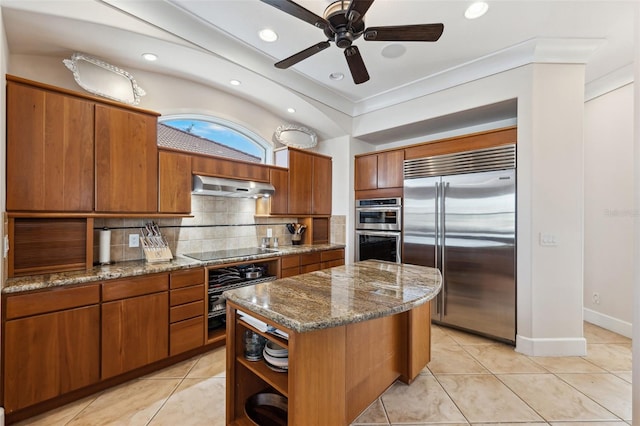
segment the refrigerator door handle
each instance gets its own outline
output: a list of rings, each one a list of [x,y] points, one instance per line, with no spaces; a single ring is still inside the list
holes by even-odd
[[[446,197],[446,192],[449,186],[449,182],[441,182],[441,215],[440,213],[441,220],[441,239],[441,271],[443,286],[442,292],[443,296],[442,308],[443,316],[447,316],[447,286],[445,262],[446,234],[446,207],[445,203]]]
[[[439,241],[440,237],[439,232],[439,225],[440,217],[439,213],[440,187],[441,183],[439,181],[434,183],[435,191],[434,204],[434,267],[440,270],[439,257],[440,245]],[[442,292],[440,292],[435,299],[436,315],[438,315],[438,319],[440,319],[440,315],[442,308]]]

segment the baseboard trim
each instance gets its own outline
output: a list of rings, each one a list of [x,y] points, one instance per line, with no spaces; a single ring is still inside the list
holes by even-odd
[[[586,338],[530,338],[516,335],[516,351],[529,356],[586,356]]]
[[[605,329],[611,331],[629,338],[632,338],[632,323],[627,322],[593,310],[585,308],[583,308],[583,316],[585,321]]]

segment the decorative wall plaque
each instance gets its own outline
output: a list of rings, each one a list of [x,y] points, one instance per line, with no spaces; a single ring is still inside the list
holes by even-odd
[[[273,140],[284,145],[296,148],[305,149],[316,146],[317,142],[317,136],[315,132],[305,127],[288,123],[287,125],[282,125],[277,128],[273,136]]]
[[[74,53],[70,59],[64,59],[63,62],[68,69],[72,72],[75,80],[81,88],[89,92],[96,95],[132,105],[137,105],[140,101],[140,97],[147,93],[138,85],[131,74],[124,70],[101,60],[82,53]]]

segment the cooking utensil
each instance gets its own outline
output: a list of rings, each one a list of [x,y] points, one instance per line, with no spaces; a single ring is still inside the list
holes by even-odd
[[[291,234],[294,234],[295,232],[295,228],[293,223],[287,223],[286,226],[288,230]]]
[[[286,425],[288,416],[288,409],[287,398],[281,395],[273,393],[258,393],[248,398],[245,404],[245,412],[250,420],[257,425],[273,426]]]
[[[251,266],[244,267],[240,269],[240,273],[243,278],[246,279],[252,279],[261,278],[264,272],[264,271],[263,267],[253,265],[249,265]]]

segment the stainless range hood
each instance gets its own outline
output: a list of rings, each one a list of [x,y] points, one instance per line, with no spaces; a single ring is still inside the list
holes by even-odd
[[[275,192],[274,186],[268,183],[262,182],[247,181],[206,176],[193,175],[193,189],[192,194],[197,195],[205,195],[229,197],[240,198],[253,198],[268,197],[272,196]]]

